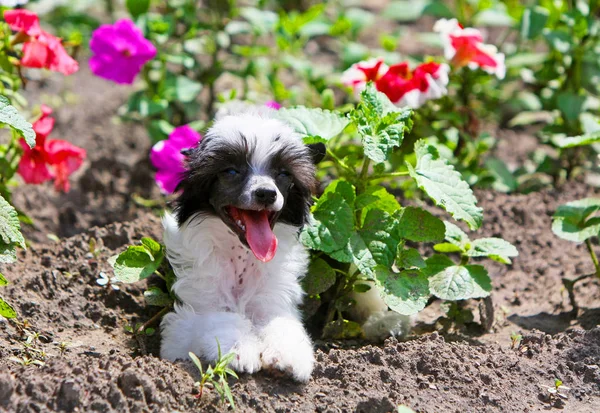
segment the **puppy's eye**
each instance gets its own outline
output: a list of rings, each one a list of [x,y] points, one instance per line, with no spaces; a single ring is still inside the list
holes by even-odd
[[[234,168],[229,168],[225,170],[224,169],[223,173],[228,176],[235,176],[239,174],[239,171]]]
[[[288,171],[284,170],[281,170],[280,172],[279,170],[278,177],[290,177],[291,175]]]

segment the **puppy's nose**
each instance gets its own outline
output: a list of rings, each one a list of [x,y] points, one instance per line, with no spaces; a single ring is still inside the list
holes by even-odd
[[[266,206],[272,205],[276,201],[277,195],[276,190],[269,188],[259,188],[254,191],[254,197],[257,202]]]

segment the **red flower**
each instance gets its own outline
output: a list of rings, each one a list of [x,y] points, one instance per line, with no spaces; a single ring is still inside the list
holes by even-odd
[[[388,67],[384,62],[382,58],[371,59],[354,64],[343,73],[341,80],[344,85],[353,87],[355,91],[361,92],[369,81],[376,81],[386,74]]]
[[[21,37],[24,41],[23,50],[23,56],[21,60],[21,64],[26,67],[39,68],[43,68],[69,75],[77,71],[79,67],[77,62],[69,56],[64,48],[60,39],[42,30],[39,24],[39,19],[36,14],[26,10],[7,10],[4,14],[5,21],[8,23],[11,29],[18,32],[17,38]]]
[[[48,106],[42,106],[42,116],[33,124],[33,128],[36,133],[36,144],[34,148],[30,148],[23,138],[19,140],[24,152],[19,163],[18,172],[26,183],[39,184],[54,178],[56,190],[66,192],[70,190],[69,176],[80,167],[86,157],[86,151],[63,140],[46,140],[54,125],[54,119],[48,116],[53,112]]]
[[[459,67],[467,66],[471,69],[475,69],[480,68],[491,74],[495,74],[500,79],[504,78],[506,70],[504,53],[498,53],[498,49],[493,45],[483,43],[484,39],[482,34],[479,30],[472,28],[465,28],[455,19],[440,19],[435,24],[433,29],[441,34],[445,56],[454,66]]]
[[[416,108],[424,104],[427,100],[439,98],[447,93],[448,76],[449,68],[446,64],[440,64],[433,62],[425,63],[420,65],[411,72],[408,62],[403,62],[389,67],[383,63],[382,59],[371,59],[354,65],[343,74],[342,80],[345,84],[354,88],[355,92],[360,92],[368,81],[374,81],[377,90],[385,94],[396,105],[402,107],[406,106]]]

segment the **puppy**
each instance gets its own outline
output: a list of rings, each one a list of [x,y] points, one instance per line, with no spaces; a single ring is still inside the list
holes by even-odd
[[[188,153],[187,171],[180,185],[181,194],[176,202],[175,216],[167,214],[163,222],[165,229],[164,239],[168,257],[177,277],[173,290],[179,300],[174,311],[166,315],[161,324],[162,334],[161,357],[171,360],[188,358],[188,352],[193,352],[209,362],[218,358],[217,340],[224,354],[233,351],[236,355],[231,367],[240,372],[254,373],[262,368],[274,368],[290,373],[297,381],[306,382],[310,377],[314,365],[313,345],[302,324],[298,307],[304,295],[298,280],[305,275],[309,259],[308,253],[298,240],[299,229],[309,220],[311,196],[316,186],[315,165],[325,154],[324,145],[305,146],[289,126],[272,117],[272,110],[256,110],[252,112],[225,116],[217,120],[198,146]]]

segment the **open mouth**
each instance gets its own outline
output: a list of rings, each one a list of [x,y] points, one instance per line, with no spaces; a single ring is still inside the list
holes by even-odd
[[[274,258],[277,247],[278,240],[272,230],[279,212],[264,210],[247,210],[241,209],[231,206],[227,206],[223,211],[229,222],[227,223],[237,234],[242,242],[249,246],[256,258],[263,262],[267,262]]]

